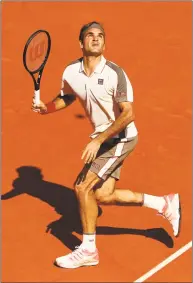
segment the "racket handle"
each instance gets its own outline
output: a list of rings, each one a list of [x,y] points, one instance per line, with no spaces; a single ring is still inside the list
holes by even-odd
[[[40,103],[40,90],[35,90],[34,93],[34,100],[36,105],[39,105]]]

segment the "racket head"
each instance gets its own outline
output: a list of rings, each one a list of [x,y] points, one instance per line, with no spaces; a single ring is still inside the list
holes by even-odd
[[[44,67],[48,59],[50,53],[51,45],[51,38],[49,34],[46,30],[38,30],[32,34],[27,41],[24,48],[23,55],[23,63],[25,68],[30,74],[34,74],[41,71]]]

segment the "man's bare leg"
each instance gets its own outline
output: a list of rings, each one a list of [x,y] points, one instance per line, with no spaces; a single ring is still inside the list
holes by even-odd
[[[180,202],[178,194],[171,194],[164,196],[155,196],[143,193],[134,192],[130,190],[123,190],[115,188],[116,180],[112,177],[110,177],[99,187],[97,183],[96,188],[95,194],[96,198],[100,203],[109,204],[113,204],[120,203],[125,204],[134,203],[141,204],[142,206],[154,209],[166,218],[170,223],[172,225],[174,236],[178,236],[180,232],[180,220],[181,216],[180,209]]]
[[[96,235],[96,225],[98,214],[98,207],[96,199],[93,188],[100,180],[96,174],[90,171],[88,171],[82,181],[78,176],[79,181],[75,183],[74,187],[77,198],[79,204],[79,208],[80,216],[82,224],[83,232],[83,240],[81,245],[71,253],[67,255],[59,257],[55,261],[56,265],[65,268],[76,268],[81,266],[90,265],[96,265],[99,263],[99,259],[98,252],[96,248],[96,242],[95,244]]]
[[[140,204],[143,206],[148,207],[154,209],[158,211],[162,211],[162,210],[165,205],[165,199],[162,197],[157,196],[153,196],[146,194],[138,192],[135,192],[128,189],[116,189],[116,179],[112,177],[109,177],[100,187],[98,184],[94,187],[96,188],[95,195],[98,202],[105,204],[118,204],[116,203],[125,204],[129,204],[131,203]]]
[[[143,204],[143,193],[135,192],[132,191],[127,189],[124,190],[120,189],[116,189],[115,184],[116,186],[116,179],[112,177],[109,177],[102,185],[98,184],[95,187],[95,195],[97,200],[102,203],[107,204],[114,204],[119,203],[126,204],[130,203]]]
[[[80,216],[82,224],[84,234],[91,234],[95,233],[96,229],[96,223],[98,215],[98,207],[95,195],[93,191],[93,188],[100,179],[99,178],[96,174],[90,171],[87,172],[86,179],[82,182],[80,183],[75,185],[75,191],[78,201],[80,210]]]

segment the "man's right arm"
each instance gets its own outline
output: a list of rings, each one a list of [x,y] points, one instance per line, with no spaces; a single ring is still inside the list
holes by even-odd
[[[65,108],[73,103],[76,99],[75,95],[71,94],[67,94],[63,95],[59,94],[53,101],[55,104],[56,109],[59,110]]]
[[[62,109],[65,108],[73,103],[76,99],[75,95],[71,94],[67,94],[63,95],[59,94],[55,99],[50,102],[49,101],[46,105],[45,103],[45,110],[42,112],[39,113],[43,114],[48,114]]]
[[[34,101],[33,100],[32,106],[32,110],[41,114],[48,114],[62,109],[65,108],[70,105],[76,100],[76,96],[74,95],[72,90],[69,85],[66,81],[63,81],[62,89],[61,90],[61,94],[59,94],[56,98],[49,102],[45,104],[44,104],[41,100],[39,105],[35,105]]]

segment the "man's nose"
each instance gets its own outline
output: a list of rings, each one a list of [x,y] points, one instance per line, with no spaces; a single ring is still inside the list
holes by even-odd
[[[96,35],[94,35],[93,38],[94,41],[98,41],[98,36]]]

